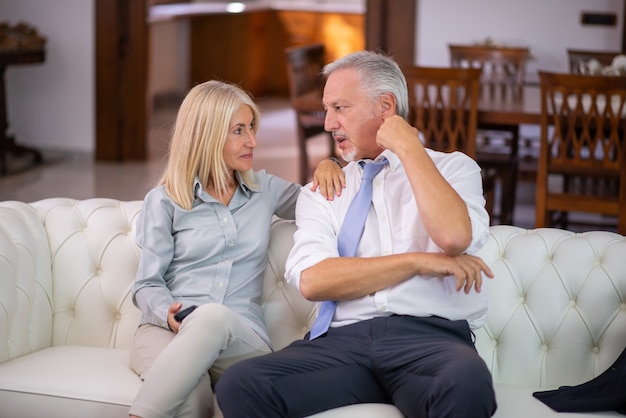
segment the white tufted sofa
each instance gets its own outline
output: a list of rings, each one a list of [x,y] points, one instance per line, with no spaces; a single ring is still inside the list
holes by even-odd
[[[124,417],[141,382],[128,366],[128,351],[139,317],[129,294],[139,255],[134,239],[134,223],[141,208],[141,201],[124,202],[108,199],[73,200],[56,197],[32,203],[0,202],[0,418]],[[606,231],[578,234],[556,229],[527,230],[509,226],[496,226],[482,254],[497,276],[487,284],[492,297],[488,323],[477,332],[477,348],[493,372],[499,406],[496,418],[621,416],[616,413],[578,414],[556,413],[532,397],[532,391],[582,383],[593,378],[610,366],[626,345],[626,238]],[[292,242],[293,222],[279,221],[274,224],[263,302],[270,335],[278,349],[305,334],[314,316],[315,305],[302,299],[296,290],[283,284],[284,262]],[[402,417],[393,406],[364,404],[341,408],[319,414],[315,418],[387,418]]]

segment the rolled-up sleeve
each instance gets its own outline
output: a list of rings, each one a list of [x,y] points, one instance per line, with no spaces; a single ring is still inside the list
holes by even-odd
[[[294,235],[294,244],[287,259],[285,278],[288,283],[299,289],[301,272],[325,259],[338,256],[336,238],[336,232],[339,226],[338,220],[328,201],[317,192],[313,192],[306,187],[303,187],[296,204],[296,223],[298,228]]]
[[[487,241],[489,234],[489,215],[485,208],[485,201],[482,188],[481,168],[475,161],[466,155],[456,151],[454,158],[437,158],[435,161],[441,173],[464,201],[467,207],[471,223],[472,231],[472,242],[466,250],[467,253],[471,254],[475,253],[483,247]]]

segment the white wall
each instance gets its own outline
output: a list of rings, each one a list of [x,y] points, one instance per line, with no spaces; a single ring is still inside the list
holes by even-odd
[[[515,46],[529,46],[533,57],[529,63],[527,81],[537,81],[537,69],[568,72],[566,48],[621,50],[623,0],[422,0],[418,0],[417,23],[416,64],[428,66],[449,66],[448,43],[468,43],[481,42],[490,36],[495,42]],[[615,12],[617,16],[617,25],[613,27],[581,25],[581,11],[606,12]]]
[[[94,0],[1,0],[0,5],[0,21],[7,22],[12,25],[23,21],[33,26],[47,38],[45,63],[9,66],[5,74],[9,130],[20,144],[34,146],[41,149],[59,149],[86,152],[92,152],[95,148],[95,110],[94,25]]]

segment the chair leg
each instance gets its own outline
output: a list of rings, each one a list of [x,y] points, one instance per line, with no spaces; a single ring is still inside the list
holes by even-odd
[[[512,225],[514,220],[514,212],[516,201],[516,191],[518,178],[519,158],[519,126],[511,127],[511,151],[510,165],[502,170],[502,195],[500,223]]]
[[[304,185],[308,182],[309,176],[309,163],[306,142],[305,133],[303,128],[299,126],[298,129],[299,160],[300,170],[300,184]]]
[[[485,209],[487,210],[490,220],[490,224],[494,225],[493,221],[494,219],[493,212],[494,208],[495,194],[495,179],[494,175],[490,172],[483,172],[482,174],[483,180],[483,195],[485,199]]]
[[[537,176],[538,180],[535,185],[535,228],[540,228],[547,227],[549,222],[549,215],[547,212],[546,203],[547,185],[547,181],[541,181],[542,175],[541,177],[540,173],[542,169],[540,164],[538,170],[538,174]],[[545,175],[542,177],[545,178]]]
[[[493,221],[493,217],[494,201],[495,200],[494,195],[494,187],[492,186],[484,190],[485,204],[485,209],[487,210],[490,220],[490,224],[494,225]]]
[[[516,200],[517,174],[517,162],[512,162],[510,167],[506,168],[500,177],[502,186],[500,218],[500,223],[512,225],[514,218],[514,212]]]

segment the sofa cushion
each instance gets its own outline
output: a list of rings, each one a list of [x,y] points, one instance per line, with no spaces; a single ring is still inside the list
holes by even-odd
[[[394,405],[370,403],[365,403],[363,404],[358,404],[337,408],[314,415],[308,418],[364,418],[368,417],[385,418],[403,418],[404,416]]]
[[[50,411],[65,411],[70,414],[63,416],[90,417],[127,417],[129,406],[140,386],[140,379],[129,367],[129,355],[128,350],[93,347],[60,346],[49,348],[0,364],[0,405],[2,405],[1,417],[51,417]]]

